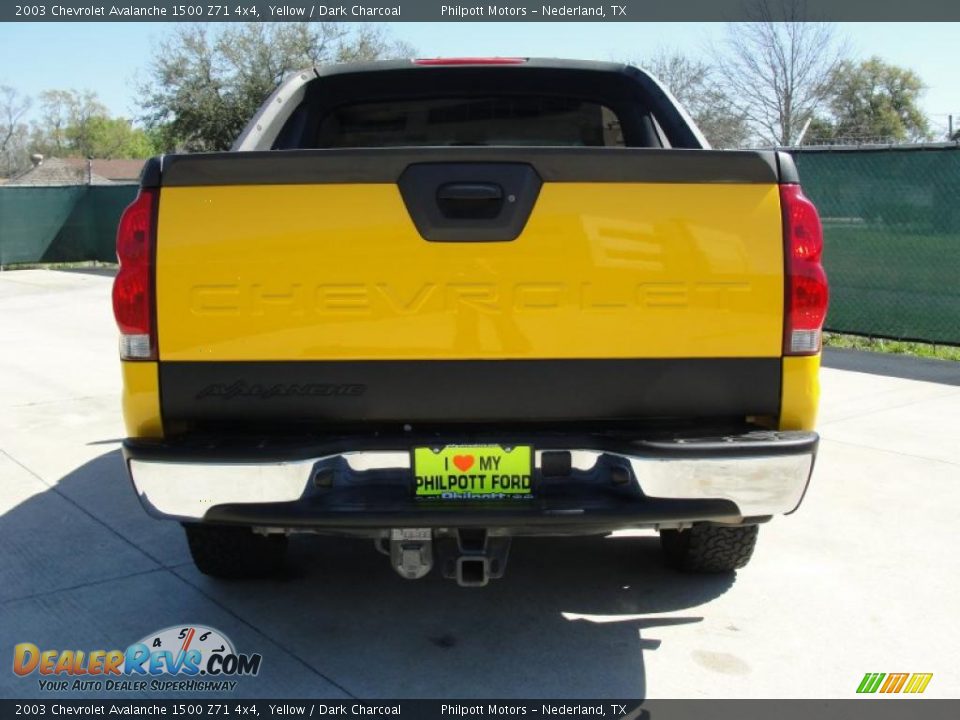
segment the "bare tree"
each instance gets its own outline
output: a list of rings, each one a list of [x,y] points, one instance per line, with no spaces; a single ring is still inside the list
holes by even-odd
[[[749,22],[729,24],[724,44],[713,52],[727,94],[744,113],[759,141],[787,146],[796,141],[804,123],[811,118],[829,94],[834,73],[845,53],[844,44],[837,39],[833,24],[822,22],[807,22],[806,3],[802,0],[756,0],[749,8]]]
[[[743,146],[748,140],[751,134],[745,115],[729,98],[718,81],[716,69],[710,63],[688,57],[675,50],[660,50],[658,53],[636,64],[655,75],[659,81],[669,89],[691,116],[714,148],[735,148]]]
[[[23,120],[31,105],[30,98],[19,93],[15,88],[8,86],[0,86],[0,175],[6,176],[12,174],[18,170],[25,164],[28,129]]]

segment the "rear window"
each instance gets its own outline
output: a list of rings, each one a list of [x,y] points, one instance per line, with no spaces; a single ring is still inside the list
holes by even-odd
[[[525,96],[476,97],[419,99],[348,104],[331,109],[320,121],[315,147],[332,148],[436,146],[558,146],[581,147],[625,146],[620,120],[612,110],[600,104],[573,98]]]

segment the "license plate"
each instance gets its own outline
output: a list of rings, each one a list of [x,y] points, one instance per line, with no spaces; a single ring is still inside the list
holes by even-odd
[[[440,448],[419,447],[413,449],[413,464],[416,496],[420,498],[459,499],[519,499],[532,497],[532,486],[531,482],[533,450],[530,446],[470,445],[450,445]]]

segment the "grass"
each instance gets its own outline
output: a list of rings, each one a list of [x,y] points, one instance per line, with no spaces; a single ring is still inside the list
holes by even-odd
[[[825,332],[823,338],[824,346],[829,347],[907,355],[917,357],[960,362],[960,347],[859,336],[829,332]]]

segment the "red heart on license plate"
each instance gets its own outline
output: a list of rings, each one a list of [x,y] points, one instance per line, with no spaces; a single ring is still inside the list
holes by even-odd
[[[471,468],[474,463],[474,456],[470,455],[456,455],[453,459],[454,464],[463,472],[465,472]]]

